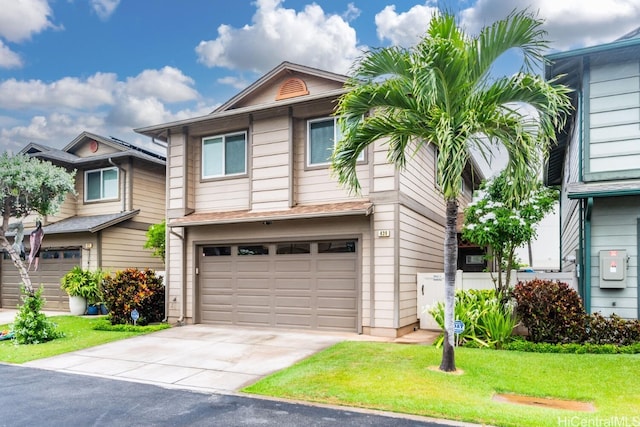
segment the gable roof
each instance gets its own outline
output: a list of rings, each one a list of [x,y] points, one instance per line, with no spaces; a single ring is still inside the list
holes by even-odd
[[[132,157],[149,162],[161,165],[165,165],[166,161],[166,156],[143,148],[119,139],[112,137],[108,138],[84,131],[66,146],[62,149],[58,149],[44,145],[35,143],[30,143],[21,150],[19,154],[27,154],[31,156],[72,167],[120,158]],[[88,140],[94,140],[118,150],[116,152],[88,157],[82,157],[75,155],[72,151]]]
[[[138,214],[141,210],[137,209],[135,210],[109,214],[86,216],[76,216],[64,219],[54,223],[42,227],[45,234],[58,234],[84,232],[94,233],[132,218]]]
[[[161,124],[133,129],[135,132],[167,142],[169,132],[181,133],[185,127],[195,124],[206,126],[229,117],[239,115],[249,115],[258,111],[266,111],[278,109],[305,102],[338,97],[347,92],[343,85],[349,77],[330,72],[287,62],[283,62],[244,90],[207,115]],[[341,84],[339,89],[329,90],[314,94],[284,99],[255,105],[241,106],[242,102],[250,97],[274,81],[291,72],[301,73],[334,81]]]

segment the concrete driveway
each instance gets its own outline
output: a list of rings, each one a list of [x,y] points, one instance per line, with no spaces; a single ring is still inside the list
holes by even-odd
[[[344,340],[395,342],[420,344],[429,343],[438,335],[434,331],[418,331],[397,339],[367,336],[350,333],[246,328],[234,326],[186,325],[93,347],[44,359],[27,362],[22,366],[154,384],[162,386],[218,393],[233,393],[267,375],[287,367],[323,349]],[[0,309],[0,324],[12,322],[15,317],[15,310]],[[45,312],[48,316],[63,314],[58,312]]]

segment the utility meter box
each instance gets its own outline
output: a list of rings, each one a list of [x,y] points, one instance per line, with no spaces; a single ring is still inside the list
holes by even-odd
[[[600,264],[600,288],[626,288],[627,256],[626,250],[603,250],[599,252]]]

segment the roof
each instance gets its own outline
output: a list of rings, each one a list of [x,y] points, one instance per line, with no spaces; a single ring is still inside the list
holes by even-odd
[[[96,215],[90,216],[74,216],[42,227],[45,234],[60,234],[86,232],[94,233],[132,218],[138,214],[141,210],[135,210],[111,214]]]
[[[346,88],[342,87],[338,89],[325,91],[312,95],[308,95],[237,108],[232,107],[261,88],[273,79],[292,71],[308,74],[337,81],[344,84],[349,77],[325,71],[288,62],[283,62],[237,95],[223,104],[211,113],[207,115],[171,122],[133,129],[136,132],[166,142],[168,138],[168,133],[179,133],[183,132],[184,127],[196,124],[203,126],[213,125],[217,122],[235,116],[249,115],[258,111],[267,111],[280,109],[328,98],[334,99],[347,92]]]
[[[359,215],[366,216],[370,215],[373,211],[373,204],[368,201],[355,201],[348,202],[313,205],[295,206],[289,209],[273,211],[256,211],[242,210],[236,211],[214,212],[193,213],[184,217],[171,220],[168,224],[171,227],[179,227],[203,225],[210,225],[267,221],[301,219],[327,217],[350,216],[355,216]]]
[[[601,197],[612,197],[634,195],[640,195],[640,182],[637,180],[617,181],[593,182],[587,183],[579,182],[569,183],[567,190],[567,194],[568,198],[573,199],[596,198]]]
[[[40,144],[30,143],[19,152],[25,154],[45,160],[48,160],[58,164],[64,164],[71,167],[76,166],[114,159],[132,157],[149,162],[161,165],[165,165],[166,161],[166,155],[151,151],[119,139],[112,137],[108,138],[84,131],[63,149],[58,149]],[[116,148],[119,152],[87,157],[80,157],[70,152],[87,139],[90,139],[98,141],[103,144]]]

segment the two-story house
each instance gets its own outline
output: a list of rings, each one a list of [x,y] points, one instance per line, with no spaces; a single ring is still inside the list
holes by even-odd
[[[337,99],[344,91],[346,76],[285,62],[206,116],[136,129],[138,133],[167,142],[167,284],[169,321],[267,327],[338,330],[396,337],[417,327],[416,275],[417,271],[442,271],[445,216],[444,201],[435,184],[435,148],[422,149],[402,172],[387,162],[387,148],[382,141],[363,154],[357,170],[362,186],[362,194],[353,194],[338,184],[330,169],[330,155],[340,135],[334,111]],[[470,200],[473,185],[469,169],[462,202]]]
[[[60,288],[60,278],[76,265],[92,270],[98,268],[111,272],[130,267],[164,270],[162,259],[151,255],[152,251],[144,248],[148,226],[162,222],[165,214],[165,156],[113,138],[107,138],[84,131],[62,150],[33,143],[26,146],[21,152],[76,172],[75,185],[77,195],[68,195],[57,215],[42,218],[44,237],[37,271],[31,269],[30,274],[34,286],[44,285],[43,294],[47,301],[45,308],[51,310],[68,310],[68,297]],[[19,302],[19,288],[20,278],[16,269],[6,253],[0,265],[0,307],[15,308]],[[36,215],[31,215],[23,220],[24,232],[23,246],[29,254],[29,235],[35,226]]]
[[[546,170],[545,184],[562,187],[560,206],[562,270],[576,272],[580,293],[588,312],[601,312],[605,315],[615,314],[627,318],[640,318],[640,294],[638,290],[639,265],[638,260],[640,213],[640,32],[637,30],[613,42],[549,55],[550,62],[545,71],[547,79],[560,76],[560,81],[573,89],[574,112],[566,127],[558,133],[559,144],[551,150]]]

